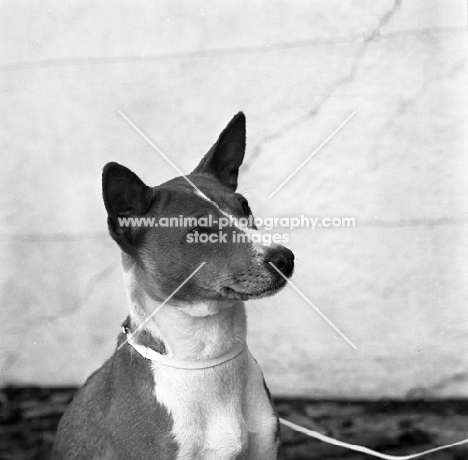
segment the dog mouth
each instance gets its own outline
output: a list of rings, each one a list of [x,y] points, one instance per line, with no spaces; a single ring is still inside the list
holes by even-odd
[[[285,286],[287,282],[285,279],[281,279],[273,285],[265,288],[248,292],[235,289],[231,287],[223,287],[221,290],[221,294],[229,298],[233,298],[241,300],[246,300],[257,299],[270,296],[275,294]]]

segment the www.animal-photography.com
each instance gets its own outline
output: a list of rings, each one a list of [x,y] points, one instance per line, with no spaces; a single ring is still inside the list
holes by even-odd
[[[2,159],[2,202],[0,276],[2,325],[0,352],[0,460],[342,460],[387,459],[467,460],[468,456],[468,123],[467,1],[461,0],[359,0],[123,1],[6,1],[1,3],[0,80]]]

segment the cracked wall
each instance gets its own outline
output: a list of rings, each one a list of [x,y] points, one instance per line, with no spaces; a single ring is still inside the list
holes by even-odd
[[[190,171],[234,113],[244,109],[248,126],[248,149],[239,187],[258,216],[352,216],[357,220],[355,229],[295,229],[289,233],[297,261],[295,284],[359,347],[352,350],[292,289],[249,305],[250,345],[264,369],[269,385],[276,394],[351,398],[468,396],[468,359],[467,264],[466,147],[466,5],[460,1],[401,1],[350,1],[214,3],[198,2],[128,5],[124,3],[43,3],[34,10],[19,2],[2,4],[3,30],[0,67],[2,112],[2,195],[0,299],[4,327],[0,351],[0,384],[78,385],[109,356],[127,309],[117,248],[106,234],[105,215],[100,194],[100,170],[107,161],[118,161],[136,171],[147,183],[156,184],[175,176],[173,169],[116,114],[121,109],[184,171]],[[268,196],[354,109],[357,115],[270,200]]]

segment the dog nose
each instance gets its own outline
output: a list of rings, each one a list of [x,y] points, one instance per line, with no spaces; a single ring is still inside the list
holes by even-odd
[[[273,273],[277,274],[277,270],[270,264],[273,264],[284,276],[289,277],[291,276],[294,268],[294,253],[285,247],[281,246],[280,247],[270,250],[265,257],[264,262],[269,270]]]

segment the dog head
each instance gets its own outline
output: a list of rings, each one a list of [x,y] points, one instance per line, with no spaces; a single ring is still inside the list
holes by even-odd
[[[108,216],[108,227],[110,234],[123,251],[124,270],[132,265],[139,282],[150,297],[162,301],[173,293],[173,300],[184,302],[230,299],[245,300],[271,295],[283,287],[293,271],[294,255],[289,249],[278,244],[263,244],[257,236],[259,232],[252,221],[252,212],[245,197],[236,192],[239,170],[245,154],[246,138],[245,117],[243,113],[238,113],[221,133],[217,141],[189,175],[177,177],[158,186],[149,187],[134,173],[127,168],[116,163],[108,163],[103,170],[103,197]]]

